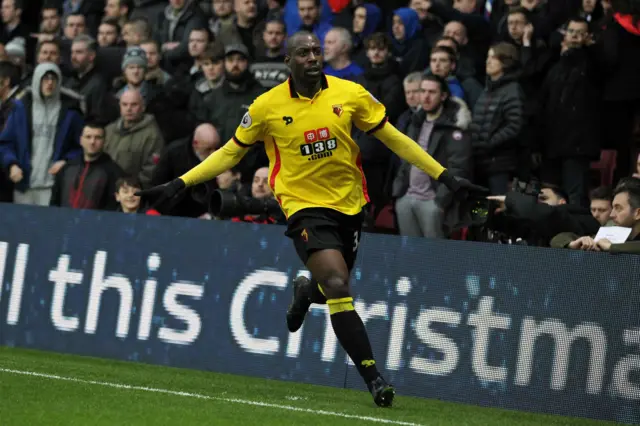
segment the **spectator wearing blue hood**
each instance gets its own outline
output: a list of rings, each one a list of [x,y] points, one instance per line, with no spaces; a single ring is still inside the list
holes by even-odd
[[[429,65],[428,47],[423,35],[417,12],[410,8],[406,7],[397,9],[394,12],[392,27],[392,32],[393,54],[399,63],[401,76],[404,76],[414,71],[422,71]]]
[[[353,38],[353,46],[352,55],[353,61],[363,68],[366,68],[369,62],[366,53],[366,48],[364,44],[365,40],[378,29],[382,21],[382,13],[380,9],[377,5],[368,3],[359,6],[355,9],[352,26]]]
[[[302,30],[311,32],[315,34],[322,43],[327,33],[332,27],[332,13],[327,0],[287,0],[284,11],[284,19],[287,30],[287,35],[290,36]]]

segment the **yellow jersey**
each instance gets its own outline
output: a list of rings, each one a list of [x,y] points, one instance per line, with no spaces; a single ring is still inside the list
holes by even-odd
[[[372,133],[386,124],[386,108],[359,84],[331,76],[323,76],[322,89],[311,99],[304,97],[298,93],[291,78],[255,99],[236,130],[233,140],[243,148],[263,140],[270,162],[269,183],[287,218],[303,208],[319,207],[330,208],[348,215],[358,214],[368,201],[366,182],[362,169],[360,149],[351,136],[352,124],[362,131]]]

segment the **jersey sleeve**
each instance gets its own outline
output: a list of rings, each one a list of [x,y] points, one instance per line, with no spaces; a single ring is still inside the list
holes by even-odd
[[[266,112],[264,107],[261,104],[260,99],[256,99],[250,106],[248,110],[243,117],[233,137],[235,143],[243,147],[248,147],[259,141],[264,140],[264,132]]]
[[[382,127],[387,122],[386,110],[383,104],[379,101],[365,89],[360,85],[358,83],[355,95],[355,110],[353,116],[353,121],[357,128],[369,134],[373,133]]]

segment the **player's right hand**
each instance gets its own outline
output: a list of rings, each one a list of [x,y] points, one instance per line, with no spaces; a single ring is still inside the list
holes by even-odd
[[[179,194],[187,185],[179,178],[177,178],[165,184],[156,186],[148,189],[136,192],[134,195],[144,197],[153,202],[152,206],[155,207],[164,203],[170,200]]]

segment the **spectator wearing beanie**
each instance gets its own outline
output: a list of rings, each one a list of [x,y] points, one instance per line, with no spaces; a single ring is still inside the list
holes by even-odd
[[[6,54],[10,62],[17,66],[20,70],[21,77],[24,78],[29,74],[29,70],[26,63],[26,46],[25,39],[21,37],[16,37],[6,44],[5,49]]]
[[[145,51],[140,47],[128,47],[122,60],[123,77],[116,79],[114,86],[117,100],[121,98],[123,94],[130,90],[138,90],[142,96],[147,112],[155,117],[161,129],[162,135],[165,140],[174,140],[186,135],[190,130],[191,123],[187,112],[188,96],[184,96],[178,87],[172,83],[173,79],[166,83],[164,87],[156,84],[152,81],[146,79],[146,74],[148,70],[148,64]],[[183,107],[180,99],[185,98]]]
[[[517,81],[518,52],[514,46],[508,43],[500,43],[495,45],[489,50],[486,67],[487,79],[485,89],[475,105],[473,112],[473,119],[469,129],[471,134],[473,151],[477,173],[476,181],[487,186],[493,195],[504,195],[507,191],[508,185],[518,166],[519,141],[523,125],[523,92]]]
[[[127,90],[136,90],[140,91],[146,105],[150,103],[153,93],[152,85],[145,80],[145,75],[147,71],[148,64],[145,51],[139,47],[128,47],[124,55],[121,65],[123,76],[115,80],[114,85],[114,89],[116,89],[116,98],[120,98]]]

